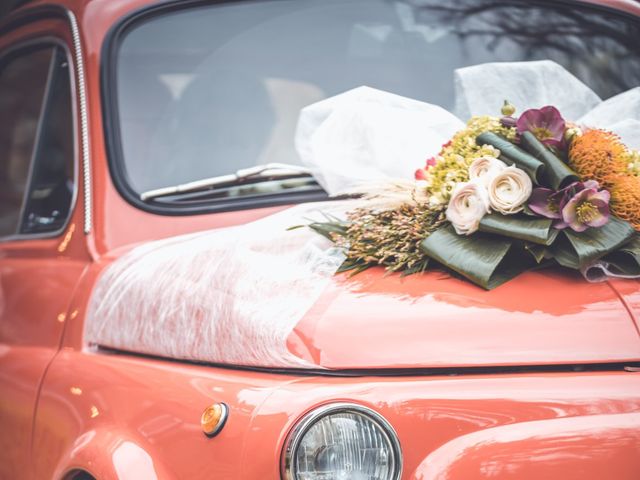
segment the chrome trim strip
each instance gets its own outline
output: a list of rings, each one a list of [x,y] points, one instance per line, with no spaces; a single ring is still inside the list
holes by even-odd
[[[294,455],[303,437],[318,420],[328,415],[343,412],[359,414],[368,418],[379,426],[387,438],[394,455],[394,460],[392,480],[399,480],[402,474],[403,466],[402,452],[398,436],[391,424],[381,415],[373,410],[362,405],[343,402],[326,404],[308,412],[296,422],[286,438],[281,456],[281,480],[298,480],[292,461]]]
[[[78,79],[77,84],[79,96],[80,120],[82,151],[83,188],[84,198],[84,233],[89,234],[92,229],[92,180],[90,148],[89,125],[84,66],[80,33],[76,17],[70,10],[65,10],[71,26],[77,74]]]

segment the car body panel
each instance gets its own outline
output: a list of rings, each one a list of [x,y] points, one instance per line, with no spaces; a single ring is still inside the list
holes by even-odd
[[[334,282],[296,327],[289,339],[289,348],[306,360],[320,367],[334,369],[494,366],[499,365],[532,365],[636,361],[640,359],[640,340],[633,320],[613,289],[607,283],[589,284],[573,273],[551,271],[529,272],[493,291],[483,291],[463,280],[448,278],[446,274],[433,272],[414,277],[389,276],[379,269],[364,272],[354,277],[342,276]]]
[[[99,479],[232,478],[278,479],[281,452],[288,431],[305,412],[329,402],[347,401],[367,406],[382,414],[397,430],[404,452],[404,479],[539,478],[631,480],[638,477],[640,389],[640,373],[619,363],[639,359],[640,281],[613,281],[598,285],[584,285],[567,295],[566,287],[577,279],[560,273],[528,273],[503,291],[487,294],[454,279],[443,281],[433,272],[420,279],[401,279],[375,270],[354,278],[339,277],[289,337],[289,349],[327,369],[380,367],[553,365],[559,371],[495,369],[494,373],[409,371],[411,376],[366,376],[331,377],[292,372],[282,374],[191,364],[91,349],[83,341],[83,323],[92,289],[103,268],[138,243],[175,235],[245,223],[281,211],[279,207],[204,215],[167,217],[137,210],[120,196],[110,178],[104,134],[100,74],[103,43],[114,23],[124,16],[153,2],[149,0],[66,0],[58,3],[78,18],[86,77],[92,177],[78,176],[92,194],[93,227],[84,235],[84,193],[80,188],[70,223],[57,238],[11,242],[0,245],[1,316],[0,331],[1,478],[60,479],[74,470],[87,471]],[[56,31],[72,52],[73,43],[67,21],[49,18],[36,22],[27,14],[51,3],[43,0],[25,3],[14,15],[29,18],[30,24],[2,34],[0,48],[23,37],[38,38]],[[204,407],[221,400],[230,406],[230,418],[219,435],[210,439],[202,433],[199,420]],[[589,1],[640,16],[640,4],[627,0]],[[448,322],[424,319],[414,312],[416,304],[440,309]],[[406,329],[385,327],[390,317],[406,316]],[[343,326],[345,311],[368,311]],[[8,329],[8,316],[25,318],[19,329]],[[451,317],[462,308],[473,308],[473,317]],[[501,329],[499,342],[486,331],[487,325]],[[526,282],[541,282],[537,292],[524,291]],[[568,365],[575,363],[617,363],[613,365]],[[518,314],[517,326],[504,320]],[[402,362],[393,353],[403,347]],[[544,463],[529,460],[543,454]]]
[[[474,367],[611,363],[640,361],[640,339],[633,319],[619,295],[608,283],[587,283],[575,272],[547,270],[526,273],[497,289],[489,292],[439,271],[406,277],[386,274],[381,267],[353,276],[346,274],[332,277],[308,311],[292,318],[292,329],[286,344],[281,334],[282,324],[250,315],[241,307],[246,291],[229,286],[226,295],[238,307],[220,315],[236,329],[222,337],[190,343],[188,334],[171,344],[174,358],[267,367],[281,367],[340,370]],[[122,251],[107,261],[99,262],[109,272],[98,279],[88,318],[89,340],[102,346],[160,356],[166,355],[166,336],[155,325],[186,330],[197,329],[201,311],[207,322],[216,315],[211,296],[221,289],[214,273],[209,281],[201,280],[204,271],[218,272],[219,265],[216,250],[193,258],[192,249],[206,247],[216,239],[214,230],[203,243],[200,236],[173,237],[164,251],[165,243],[147,245],[129,255]],[[209,287],[190,289],[188,300],[180,303],[181,313],[179,321],[164,311],[158,312],[158,294],[170,298],[182,295],[183,285],[203,281]],[[249,356],[222,343],[232,338],[252,339],[275,353]],[[168,267],[155,268],[153,276],[148,274],[150,265],[167,260],[166,266],[181,262],[181,268],[165,276]],[[124,330],[138,332],[135,337],[120,334]],[[112,322],[102,320],[101,315],[114,316]],[[293,300],[298,297],[291,291],[286,298]]]
[[[634,319],[637,331],[640,333],[640,281],[636,280],[630,280],[612,279],[608,281],[620,296],[630,314]]]
[[[69,260],[50,260],[21,258],[9,260],[4,258],[0,272],[5,307],[0,323],[0,389],[3,398],[0,407],[0,423],[5,431],[11,431],[13,435],[1,435],[0,447],[0,478],[18,478],[16,473],[29,464],[28,456],[30,445],[30,437],[39,387],[47,367],[57,352],[66,320],[69,297],[85,267],[84,262]],[[12,315],[9,323],[7,315]]]
[[[35,476],[42,479],[52,471],[55,479],[69,469],[84,464],[81,459],[87,455],[92,462],[90,472],[98,478],[152,478],[156,477],[124,477],[118,473],[117,451],[127,442],[137,447],[125,447],[139,457],[135,465],[146,464],[141,449],[153,459],[153,468],[157,478],[233,478],[240,462],[244,438],[250,431],[250,423],[256,407],[261,404],[273,389],[293,380],[274,374],[267,374],[261,377],[249,372],[232,372],[224,370],[212,376],[210,367],[183,365],[176,362],[163,362],[63,350],[49,371],[47,384],[44,388],[34,439],[34,448],[45,453],[36,459]],[[223,401],[231,406],[230,419],[220,434],[211,440],[206,437],[200,428],[200,413],[214,401]],[[121,435],[111,427],[117,424]],[[122,409],[128,413],[121,418]]]
[[[640,470],[640,414],[635,412],[624,414],[608,414],[526,422],[521,424],[502,426],[459,437],[434,451],[417,469],[416,478],[433,479],[459,479],[470,478],[485,479],[558,478],[577,480],[587,478],[613,478],[621,480],[634,480]]]
[[[20,472],[28,471],[31,435],[39,388],[47,368],[59,348],[68,314],[68,304],[79,279],[90,261],[85,240],[81,234],[82,212],[76,208],[63,233],[55,238],[22,239],[7,239],[0,244],[0,390],[0,426],[11,435],[0,435],[0,478],[20,478]],[[58,19],[44,19],[32,23],[28,28],[20,27],[0,37],[0,49],[13,45],[22,45],[31,42],[56,40],[66,45],[72,39],[67,23]]]
[[[225,478],[278,479],[278,459],[287,431],[307,411],[329,402],[348,402],[368,406],[384,416],[396,429],[404,454],[404,478],[494,478],[469,475],[481,460],[483,448],[487,450],[488,468],[520,468],[521,476],[500,478],[539,479],[544,469],[529,468],[520,456],[506,456],[506,452],[545,452],[564,475],[553,478],[578,478],[569,468],[577,450],[581,453],[578,472],[584,480],[602,479],[602,458],[617,458],[616,471],[621,472],[619,479],[630,480],[638,465],[638,419],[640,407],[640,372],[572,372],[516,374],[384,377],[317,377],[234,370],[117,354],[99,354],[63,349],[51,366],[43,389],[34,441],[37,478],[45,478],[48,472],[82,465],[83,452],[94,451],[90,472],[103,479],[130,478],[116,475],[114,453],[125,444],[130,455],[145,459],[144,450],[154,461],[155,478]],[[221,432],[210,440],[202,433],[199,422],[200,414],[212,402],[226,402],[230,407],[229,419]],[[445,457],[455,476],[422,476]],[[455,453],[471,451],[468,464]],[[587,461],[583,456],[594,448],[595,455]],[[144,469],[148,460],[138,460]],[[596,438],[608,441],[594,444]]]

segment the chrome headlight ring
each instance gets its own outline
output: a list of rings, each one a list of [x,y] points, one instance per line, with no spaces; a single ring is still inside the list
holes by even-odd
[[[377,478],[381,480],[399,480],[402,472],[402,453],[397,434],[388,421],[375,411],[361,405],[349,403],[333,403],[321,406],[309,412],[300,418],[287,436],[281,458],[281,475],[284,480],[307,480],[335,478],[357,478],[357,473],[352,477],[349,469],[365,469],[380,472]],[[321,457],[333,457],[328,459],[328,464],[337,464],[342,460],[343,476],[326,469],[327,459],[317,460]],[[326,442],[309,440],[308,436],[318,436],[319,432],[323,432]],[[300,448],[304,448],[301,463]],[[368,476],[362,478],[375,478]],[[311,463],[308,457],[312,457]]]

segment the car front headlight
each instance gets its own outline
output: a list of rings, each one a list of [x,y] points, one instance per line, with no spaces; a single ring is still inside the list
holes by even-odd
[[[287,480],[396,480],[400,478],[402,467],[401,451],[397,436],[390,424],[381,416],[373,411],[360,405],[341,403],[336,403],[320,407],[308,413],[294,426],[285,443],[282,461],[282,477]]]

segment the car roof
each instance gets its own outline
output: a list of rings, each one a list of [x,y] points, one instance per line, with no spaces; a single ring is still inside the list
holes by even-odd
[[[55,0],[47,2],[36,0],[3,0],[10,4],[8,8],[5,7],[5,13],[10,13],[22,9],[23,7],[27,8],[32,5],[45,4],[49,5],[54,4],[60,5],[69,8],[74,7],[83,6],[91,2],[93,0]]]
[[[8,8],[4,7],[4,14],[9,13],[31,4],[57,4],[72,9],[85,6],[96,0],[55,0],[51,1],[41,0],[0,0],[14,4]],[[579,3],[597,5],[633,14],[640,17],[640,0],[575,0]],[[2,8],[0,8],[0,20],[2,17]],[[558,2],[558,0],[548,0],[551,2]],[[157,0],[157,3],[161,3],[161,0]]]

